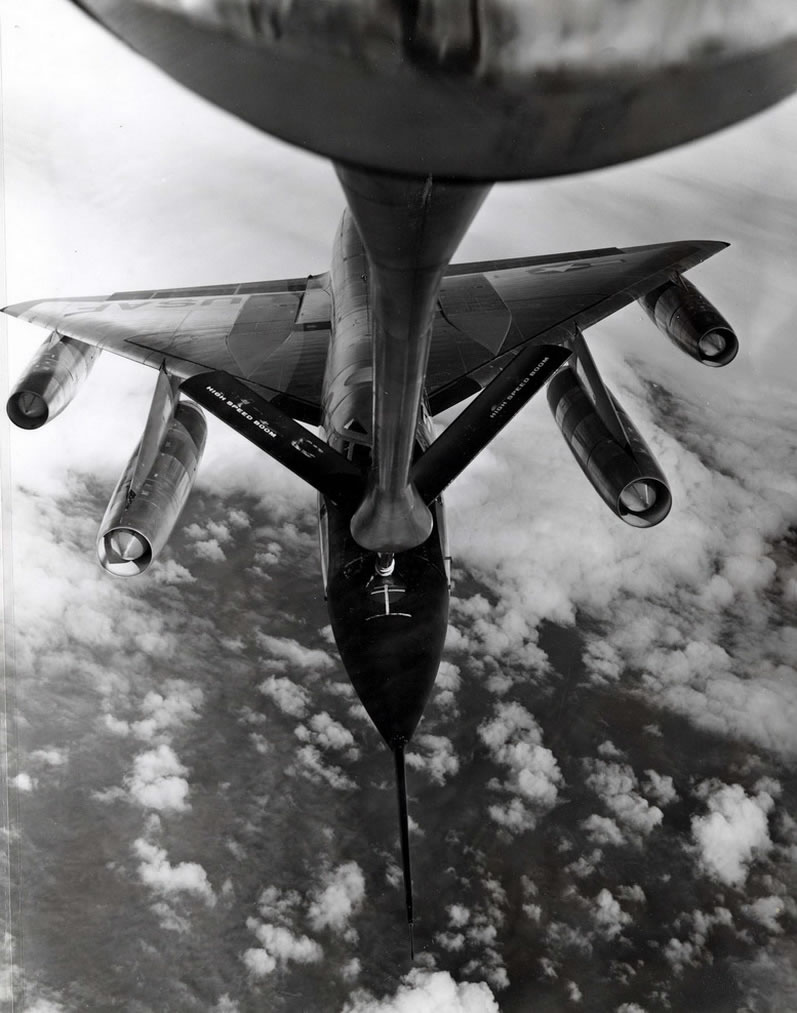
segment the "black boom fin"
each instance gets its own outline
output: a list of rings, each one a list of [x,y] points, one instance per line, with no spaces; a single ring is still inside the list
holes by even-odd
[[[409,837],[409,825],[405,768],[404,743],[400,742],[394,746],[394,759],[395,763],[398,804],[400,839],[407,920],[409,931],[411,958],[414,959],[414,920],[412,882]]]

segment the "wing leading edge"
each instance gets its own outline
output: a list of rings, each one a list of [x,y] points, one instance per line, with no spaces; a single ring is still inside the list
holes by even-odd
[[[105,296],[30,301],[5,307],[6,313],[71,338],[170,373],[182,379],[221,372],[246,385],[290,417],[314,425],[320,422],[321,390],[332,324],[328,274],[302,279],[178,289],[119,292]],[[567,346],[574,331],[583,330],[723,249],[725,242],[695,241],[585,251],[547,256],[451,265],[442,282],[436,308],[426,384],[433,415],[484,389],[529,343]]]
[[[297,420],[318,425],[322,381],[331,330],[327,274],[303,279],[175,289],[121,292],[110,295],[35,301],[5,307],[5,312],[20,319],[55,330],[59,335],[90,344],[185,379],[206,372],[222,371],[253,386],[257,392]]]
[[[552,256],[452,265],[441,285],[426,381],[431,411],[434,415],[485,388],[501,369],[528,343],[567,344],[575,330],[583,331],[675,276],[692,268],[729,245],[724,242],[696,241],[576,252]]]

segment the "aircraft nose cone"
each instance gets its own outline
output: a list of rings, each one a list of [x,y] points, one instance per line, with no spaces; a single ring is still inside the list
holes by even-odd
[[[354,646],[357,657],[347,650],[344,660],[350,678],[370,718],[390,748],[410,740],[420,720],[433,687],[440,661],[442,643],[437,646],[429,643],[427,634],[410,629],[409,624],[395,624],[391,631],[380,630],[378,636]]]
[[[445,577],[435,567],[424,567],[409,580],[406,568],[399,562],[394,573],[383,578],[376,573],[372,579],[358,580],[356,575],[343,575],[329,586],[330,618],[340,654],[352,684],[374,725],[391,748],[409,741],[419,722],[433,687],[441,659],[448,618],[448,586]]]

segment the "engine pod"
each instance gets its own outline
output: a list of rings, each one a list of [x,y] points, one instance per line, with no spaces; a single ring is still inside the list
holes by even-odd
[[[619,443],[603,422],[594,404],[572,369],[566,365],[554,376],[548,387],[548,402],[563,436],[587,478],[610,509],[627,524],[637,527],[651,527],[661,522],[671,510],[672,500],[668,484],[646,443],[617,401],[610,395],[617,417],[626,436],[626,444]]]
[[[659,329],[678,347],[705,365],[716,367],[728,365],[738,354],[738,339],[727,321],[693,284],[680,275],[676,275],[674,279],[652,290],[638,300],[640,304]]]
[[[7,402],[7,413],[10,420],[20,428],[31,430],[39,428],[62,412],[72,400],[87,377],[100,353],[100,349],[68,337],[62,337],[54,330],[40,347],[14,388]]]
[[[98,534],[97,547],[99,561],[105,570],[117,576],[133,576],[143,572],[163,549],[181,513],[193,484],[206,439],[207,425],[201,409],[191,402],[181,401],[177,406],[155,455],[149,472],[133,488],[133,479],[137,474],[141,446],[146,440],[146,431],[127,465],[112,495]]]

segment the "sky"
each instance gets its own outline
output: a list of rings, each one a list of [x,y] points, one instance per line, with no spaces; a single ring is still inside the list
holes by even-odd
[[[409,971],[399,886],[389,758],[352,694],[330,638],[317,567],[312,493],[213,420],[195,491],[164,558],[141,580],[112,580],[94,562],[96,529],[113,486],[141,432],[155,379],[139,367],[104,356],[68,412],[37,433],[3,432],[4,584],[9,688],[15,701],[11,851],[23,870],[12,881],[22,912],[8,928],[5,988],[31,1013],[125,1006],[134,1009],[401,1011],[783,1009],[795,1006],[795,929],[797,658],[797,406],[794,400],[797,134],[794,99],[715,137],[630,165],[558,181],[496,186],[456,256],[473,260],[689,238],[724,239],[732,246],[690,275],[737,329],[742,351],[727,370],[703,369],[670,346],[635,306],[587,333],[606,380],[648,441],[673,486],[673,513],[654,530],[631,529],[609,514],[570,458],[542,397],[528,407],[446,494],[455,571],[449,638],[437,689],[408,758],[419,912],[417,965]],[[325,161],[273,141],[200,102],[110,39],[66,3],[4,0],[1,16],[6,300],[297,276],[325,270],[343,196]],[[17,376],[45,333],[10,320],[3,378]]]

